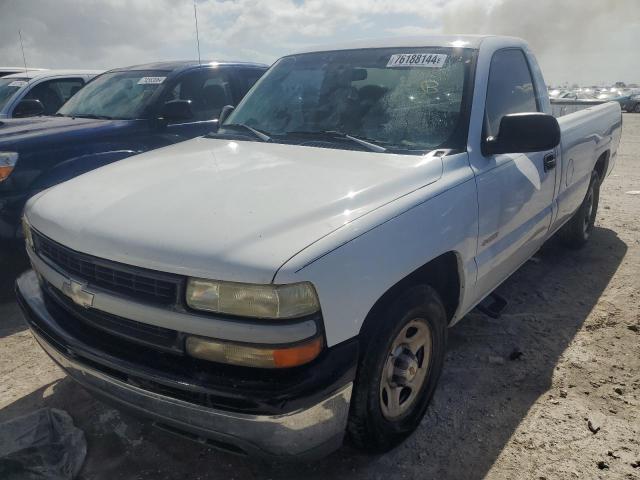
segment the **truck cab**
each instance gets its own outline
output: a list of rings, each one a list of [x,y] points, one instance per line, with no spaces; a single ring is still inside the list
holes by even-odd
[[[28,70],[4,76],[0,80],[0,119],[21,118],[43,115],[54,115],[60,107],[89,81],[103,71],[96,70]]]

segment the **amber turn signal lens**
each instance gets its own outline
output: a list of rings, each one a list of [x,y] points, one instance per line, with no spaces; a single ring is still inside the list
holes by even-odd
[[[15,167],[18,160],[19,154],[16,152],[8,152],[0,151],[0,182],[4,181],[11,174]]]
[[[292,346],[284,347],[253,346],[228,342],[202,337],[191,336],[186,338],[186,352],[193,357],[220,363],[261,368],[289,368],[305,364],[316,358],[322,350],[324,344],[323,337],[318,337]]]
[[[14,168],[13,166],[0,166],[0,181],[2,181],[9,177]]]
[[[274,363],[277,368],[291,367],[301,365],[309,362],[316,358],[322,350],[323,340],[320,336],[311,341],[294,347],[274,350],[273,355]]]

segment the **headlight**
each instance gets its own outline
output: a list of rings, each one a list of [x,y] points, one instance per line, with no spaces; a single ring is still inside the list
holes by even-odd
[[[19,156],[17,152],[0,152],[0,182],[6,179],[10,175],[13,170],[15,166]]]
[[[218,313],[257,318],[282,319],[288,319],[300,317],[318,312],[320,308],[316,292],[312,284],[307,282],[279,285],[266,285],[229,282],[192,278],[187,283],[186,301],[191,308]]]
[[[25,215],[23,215],[22,218],[22,225],[25,242],[28,248],[32,250],[34,250],[34,244],[33,240],[31,227]]]

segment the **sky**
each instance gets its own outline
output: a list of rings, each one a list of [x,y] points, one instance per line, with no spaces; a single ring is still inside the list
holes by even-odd
[[[396,36],[447,33],[505,34],[521,37],[528,41],[538,58],[548,83],[556,85],[575,82],[584,85],[610,84],[616,81],[640,84],[640,0],[198,0],[198,17],[202,58],[212,60],[244,60],[271,63],[280,56],[313,45],[330,44],[350,40]],[[154,61],[197,58],[193,0],[0,0],[0,66],[23,65],[18,33],[21,29],[28,66],[52,68],[93,68],[106,69]]]

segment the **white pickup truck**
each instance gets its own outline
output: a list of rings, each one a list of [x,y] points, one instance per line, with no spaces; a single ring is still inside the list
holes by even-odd
[[[340,445],[346,431],[357,445],[371,451],[384,451],[399,443],[419,425],[436,387],[443,365],[448,328],[481,302],[557,232],[570,247],[582,247],[593,230],[600,185],[616,161],[622,118],[618,103],[607,103],[559,118],[552,118],[544,80],[533,54],[521,39],[493,36],[440,36],[372,41],[288,55],[276,62],[235,109],[227,108],[220,132],[120,161],[45,191],[30,200],[24,215],[25,238],[33,269],[17,280],[17,296],[31,330],[41,345],[72,377],[100,397],[151,418],[162,427],[236,453],[280,457],[309,457],[326,454]]]

